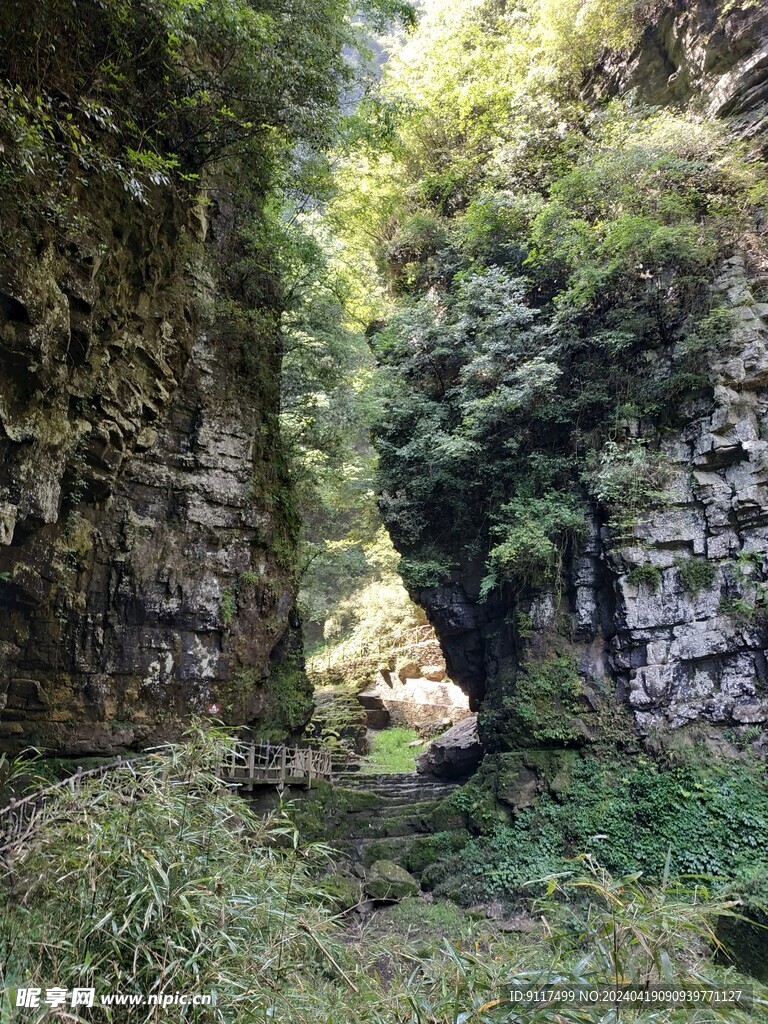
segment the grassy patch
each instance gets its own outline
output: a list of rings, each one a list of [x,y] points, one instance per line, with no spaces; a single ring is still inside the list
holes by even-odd
[[[383,730],[374,734],[371,744],[371,750],[368,760],[370,766],[377,772],[409,773],[415,771],[415,758],[422,748],[414,748],[407,746],[419,738],[415,730],[397,727]]]
[[[627,582],[634,586],[641,587],[645,587],[653,593],[657,592],[661,583],[661,571],[660,567],[649,563],[633,566],[626,575]]]
[[[686,592],[692,596],[696,596],[700,592],[711,588],[716,578],[716,566],[704,558],[690,558],[676,561],[682,584]]]

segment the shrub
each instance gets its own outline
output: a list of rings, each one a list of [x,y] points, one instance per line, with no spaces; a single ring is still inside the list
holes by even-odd
[[[676,561],[682,584],[687,593],[694,596],[703,590],[710,589],[714,583],[717,573],[716,565],[704,558],[688,558],[688,559]]]
[[[509,724],[506,731],[527,745],[531,740],[544,743],[551,742],[568,742],[579,738],[582,733],[577,717],[580,710],[580,699],[584,692],[583,683],[577,672],[574,660],[569,655],[553,655],[546,658],[526,662],[515,680],[514,697],[504,699],[504,710],[509,714]]]
[[[649,563],[645,563],[641,565],[636,565],[631,568],[626,576],[627,582],[634,586],[641,587],[645,587],[653,593],[657,592],[661,583],[662,576],[660,567]]]
[[[666,874],[715,876],[722,883],[747,873],[754,864],[768,858],[768,785],[764,770],[734,763],[718,766],[687,764],[662,768],[642,757],[633,762],[586,757],[573,768],[568,789],[561,802],[550,795],[541,796],[537,804],[518,812],[512,824],[500,825],[489,819],[484,834],[472,840],[459,855],[458,868],[439,890],[448,892],[455,884],[473,900],[482,894],[520,894],[527,880],[568,869],[568,859],[581,851],[593,854],[611,871],[621,875],[641,871],[649,881],[660,881]]]
[[[220,732],[195,733],[187,744],[87,784],[73,796],[65,789],[46,803],[31,838],[1,877],[6,899],[0,923],[0,938],[6,951],[3,987],[55,984],[140,995],[180,991],[217,994],[217,1004],[197,1009],[199,1022],[229,1022],[247,1006],[270,1005],[276,981],[298,966],[311,972],[323,957],[316,940],[329,929],[318,895],[305,870],[306,861],[322,856],[324,847],[300,848],[293,828],[282,813],[261,819],[218,781],[217,772],[230,743]],[[122,1022],[125,1010],[104,1008],[98,1020]],[[131,1019],[154,1021],[155,1009],[147,1009]]]
[[[492,533],[500,540],[491,548],[488,558],[488,572],[481,585],[481,596],[485,596],[495,587],[503,583],[510,583],[519,590],[527,586],[538,587],[559,583],[563,562],[565,548],[569,539],[583,535],[586,526],[583,512],[571,495],[551,491],[542,498],[514,499],[501,507]]]
[[[616,533],[618,542],[628,539],[634,528],[647,514],[652,506],[662,504],[667,500],[665,486],[669,477],[669,469],[661,454],[650,450],[645,440],[630,438],[620,444],[611,440],[605,443],[592,468],[585,473],[584,478],[591,493],[609,512],[609,521]]]

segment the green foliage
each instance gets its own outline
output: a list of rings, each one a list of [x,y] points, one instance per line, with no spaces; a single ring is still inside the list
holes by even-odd
[[[765,580],[764,557],[760,550],[740,552],[736,559],[728,565],[725,575],[725,585],[719,608],[721,612],[747,624],[762,624],[768,617],[768,584]]]
[[[566,797],[561,802],[552,796],[543,796],[536,805],[518,812],[512,825],[498,825],[466,846],[440,891],[448,891],[457,884],[470,900],[479,894],[518,893],[528,880],[568,869],[568,859],[581,851],[592,853],[611,871],[622,875],[641,870],[648,881],[661,880],[668,871],[673,875],[713,875],[722,883],[747,875],[754,864],[768,857],[765,826],[768,822],[768,786],[763,769],[741,765],[684,764],[665,768],[642,757],[631,763],[587,757],[575,764]]]
[[[540,45],[563,74],[570,76],[576,81],[595,64],[606,50],[630,51],[645,27],[653,18],[656,5],[650,0],[567,0],[538,0],[537,9]]]
[[[577,859],[582,870],[564,878],[549,881],[547,897],[538,903],[545,913],[551,913],[562,929],[565,943],[575,952],[583,952],[589,935],[589,948],[581,964],[586,974],[608,975],[642,988],[670,983],[689,954],[691,943],[703,940],[714,949],[720,948],[716,930],[721,919],[738,916],[738,900],[713,895],[703,880],[671,881],[665,876],[658,887],[651,888],[639,882],[637,872],[616,878],[592,857],[583,855]],[[562,901],[555,904],[552,898],[556,894]]]
[[[395,668],[397,663],[421,658],[424,654],[422,643],[434,637],[422,611],[412,603],[397,570],[410,585],[414,583],[407,567],[401,565],[384,528],[380,527],[373,539],[360,545],[363,560],[354,578],[355,588],[347,595],[341,583],[335,597],[335,607],[330,598],[325,608],[325,618],[322,643],[314,648],[308,660],[308,668],[321,685],[324,674],[331,672],[359,690],[365,687],[380,667]],[[320,582],[315,578],[314,589]],[[307,589],[314,585],[305,582]],[[349,538],[339,544],[346,545]]]
[[[198,1021],[232,1021],[235,1014],[254,1012],[291,965],[319,966],[323,957],[310,934],[328,931],[326,920],[304,866],[308,856],[317,859],[324,850],[301,848],[285,815],[257,818],[240,799],[222,787],[215,773],[230,743],[221,733],[195,734],[187,744],[83,786],[73,797],[66,788],[46,803],[33,835],[1,879],[6,898],[0,923],[0,937],[4,950],[3,988],[32,985],[95,986],[99,992],[149,993],[180,991],[217,992],[217,1006],[198,1008]],[[124,1020],[125,1009],[103,1009],[98,1020]],[[155,1011],[149,1009],[136,1020],[150,1020]]]
[[[556,588],[558,565],[584,529],[577,520],[586,492],[621,544],[652,509],[666,503],[669,470],[658,450],[660,428],[675,420],[686,401],[707,392],[711,356],[729,336],[735,321],[724,296],[712,296],[712,277],[747,223],[748,211],[765,189],[762,173],[719,125],[619,101],[588,110],[579,91],[584,71],[607,47],[628,48],[655,16],[653,3],[533,0],[524,7],[464,1],[431,4],[421,24],[385,66],[381,102],[392,102],[393,130],[377,160],[369,148],[351,156],[339,175],[341,193],[332,203],[334,222],[348,252],[388,289],[371,318],[371,344],[379,366],[373,389],[378,412],[373,430],[382,510],[413,591],[449,582],[451,570],[486,562],[481,598],[492,600],[498,584],[520,589]]]
[[[586,528],[583,511],[569,493],[548,492],[540,498],[517,498],[500,507],[497,517],[497,523],[491,530],[493,536],[501,540],[491,548],[488,556],[489,574],[482,580],[480,595],[485,596],[495,587],[504,582],[512,583],[516,588],[539,587],[559,583],[567,539],[582,536]]]
[[[355,692],[343,687],[321,687],[314,691],[315,707],[312,719],[307,727],[307,733],[329,749],[343,751],[354,750],[362,754],[366,749],[366,713]]]
[[[3,80],[0,134],[4,143],[4,178],[55,203],[68,200],[73,169],[82,186],[93,171],[115,177],[133,199],[149,202],[154,188],[190,184],[210,162],[234,153],[254,157],[256,174],[301,138],[307,148],[308,163],[333,139],[338,127],[338,96],[354,73],[342,50],[358,40],[350,22],[357,9],[340,0],[292,4],[271,0],[256,7],[243,1],[211,0],[205,4],[176,0],[82,0],[76,4],[59,0],[31,3],[6,3],[0,15],[0,36],[14,39],[14,47],[6,51],[0,76]],[[409,5],[371,2],[368,9],[405,15]]]
[[[752,599],[745,597],[723,597],[720,602],[719,609],[723,614],[728,615],[741,622],[749,624],[757,622],[764,621],[768,613],[768,587],[758,586],[755,595]]]
[[[713,969],[698,952],[712,937],[712,916],[730,912],[733,903],[712,898],[701,885],[692,891],[671,885],[650,892],[633,878],[613,878],[590,859],[580,873],[571,869],[540,907],[548,925],[529,938],[504,935],[490,922],[476,923],[451,904],[412,899],[376,918],[353,943],[331,915],[355,903],[360,887],[348,874],[332,873],[317,881],[329,850],[321,844],[303,846],[284,811],[260,819],[217,779],[216,770],[230,743],[226,737],[211,731],[192,736],[187,746],[172,748],[86,785],[73,796],[67,788],[44,806],[34,832],[1,880],[7,897],[0,920],[4,987],[81,986],[129,994],[215,992],[215,1006],[194,1008],[197,1024],[255,1024],[271,1019],[299,1024],[430,1020],[442,1024],[470,1018],[480,1024],[500,1024],[509,1017],[509,1005],[498,1002],[500,992],[533,984],[606,984],[617,974],[644,982],[659,975],[677,987],[696,987],[729,977]],[[606,1009],[562,1007],[563,1024],[598,1024]],[[546,1024],[552,1017],[550,1007],[516,1007],[519,1024]],[[675,1012],[656,1009],[633,1017],[640,1024],[674,1024]],[[126,1019],[125,1008],[99,1007],[92,1019],[116,1024]],[[157,1020],[155,1007],[132,1011],[138,1024]],[[29,1011],[29,1021],[39,1024],[51,1014],[44,1008]],[[729,1005],[728,1024],[748,1020]],[[16,1020],[15,1007],[2,1007],[3,1020]],[[346,794],[361,805],[366,794]],[[761,1003],[748,1019],[760,1021]]]
[[[451,574],[456,567],[456,563],[426,558],[402,558],[400,562],[400,572],[404,583],[412,593],[424,589],[441,586],[450,580]]]
[[[470,782],[460,788],[443,801],[442,811],[450,816],[458,814],[468,829],[475,834],[493,834],[497,828],[504,826],[509,823],[509,816],[505,809],[498,803],[490,789],[483,786],[479,780],[470,780]],[[437,878],[443,878],[442,866],[435,865]]]
[[[704,558],[689,558],[676,562],[681,581],[686,592],[694,597],[703,590],[711,589],[717,575],[716,565]]]
[[[653,593],[656,593],[660,587],[662,575],[660,567],[649,563],[644,563],[639,565],[634,565],[629,571],[626,576],[627,582],[633,586],[646,588]]]
[[[545,658],[527,661],[515,680],[514,697],[504,700],[504,710],[510,720],[509,731],[513,734],[520,733],[542,743],[553,742],[566,743],[577,739],[582,735],[578,720],[583,692],[583,683],[577,671],[573,658],[564,654],[556,654]]]
[[[224,589],[221,594],[220,603],[220,611],[222,620],[225,625],[229,625],[237,611],[237,599],[235,594],[229,589]]]
[[[295,663],[295,659],[290,658],[271,673],[264,688],[264,704],[266,711],[266,718],[259,723],[258,738],[264,740],[283,741],[286,737],[303,731],[312,713],[312,690],[303,667]]]
[[[595,462],[584,475],[585,481],[595,499],[609,510],[611,524],[615,531],[618,540],[626,539],[635,525],[645,517],[653,506],[657,506],[667,501],[664,486],[668,478],[668,469],[659,454],[648,450],[645,441],[629,438],[622,445],[612,441],[606,442]]]

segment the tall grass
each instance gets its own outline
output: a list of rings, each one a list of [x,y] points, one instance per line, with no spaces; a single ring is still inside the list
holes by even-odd
[[[179,1020],[230,1021],[274,999],[284,977],[302,965],[311,973],[319,959],[331,971],[323,936],[329,925],[306,871],[305,860],[324,856],[323,847],[300,848],[293,826],[281,815],[257,818],[242,800],[222,786],[215,773],[229,741],[222,734],[197,732],[188,742],[133,769],[116,769],[108,778],[85,784],[74,796],[65,790],[46,804],[41,825],[3,878],[5,903],[0,921],[0,949],[3,987],[95,987],[98,993],[216,993],[218,1006],[184,1011]],[[84,1019],[122,1021],[128,1011],[125,1007],[95,1011]],[[130,1019],[161,1020],[169,1011],[149,1007]],[[47,1019],[27,1009],[25,1020]],[[13,1018],[5,1006],[3,1020]]]
[[[701,887],[693,894],[668,886],[656,891],[644,890],[635,879],[614,880],[592,863],[571,879],[553,879],[535,940],[537,970],[529,969],[519,941],[499,935],[493,943],[459,948],[450,936],[427,953],[403,939],[367,938],[334,919],[314,878],[330,853],[325,845],[304,846],[284,813],[260,819],[217,779],[216,770],[229,741],[221,733],[195,731],[187,744],[88,784],[74,795],[63,791],[45,805],[41,826],[2,874],[3,907],[0,916],[0,962],[2,987],[93,987],[103,993],[216,993],[214,1006],[60,1008],[16,1009],[7,998],[2,1005],[0,1020],[38,1024],[48,1021],[154,1024],[159,1021],[201,1024],[380,1024],[577,1024],[615,1024],[619,1019],[604,1007],[512,1008],[501,998],[509,985],[554,981],[606,981],[618,975],[642,980],[658,976],[677,984],[702,984],[713,916],[733,909],[708,899]],[[660,1009],[620,1016],[620,1022],[768,1021],[759,1006],[746,1014],[729,1007],[692,1014]],[[542,949],[548,952],[549,966],[542,970]]]

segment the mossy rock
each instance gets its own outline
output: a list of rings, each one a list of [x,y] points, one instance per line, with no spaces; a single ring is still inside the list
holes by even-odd
[[[449,796],[441,801],[428,815],[428,822],[431,828],[436,832],[450,831],[463,829],[465,822],[463,813],[458,809]]]
[[[366,873],[365,891],[372,899],[397,901],[406,897],[416,895],[420,889],[420,884],[409,872],[394,862],[387,860],[380,860],[373,863]]]
[[[305,839],[324,839],[331,835],[336,839],[343,839],[356,829],[367,816],[372,820],[378,820],[380,809],[386,805],[386,800],[380,796],[366,791],[348,789],[328,783],[318,782],[313,790],[303,793],[295,802],[291,811],[291,818]]]
[[[462,816],[458,826],[469,829],[471,833],[479,834],[492,832],[496,827],[508,824],[510,820],[510,812],[498,801],[492,788],[484,784],[477,775],[472,781],[446,798],[443,814],[457,812]],[[439,828],[437,824],[440,816],[432,816],[432,823],[436,831],[451,831],[451,826]]]
[[[324,876],[320,881],[319,887],[329,904],[335,909],[341,912],[349,910],[357,906],[363,898],[361,882],[358,878],[340,871]]]
[[[373,864],[382,860],[394,862],[409,870],[410,851],[417,838],[413,836],[395,836],[377,839],[366,844],[363,850],[362,857],[363,863],[368,869]]]
[[[495,755],[491,758],[484,775],[493,789],[498,800],[504,805],[518,811],[534,804],[539,794],[548,790],[560,800],[568,794],[574,766],[581,755],[576,750],[527,749],[519,752]]]
[[[407,855],[405,865],[409,870],[418,874],[447,856],[460,852],[471,838],[470,833],[465,829],[440,832],[433,835],[416,837]]]

